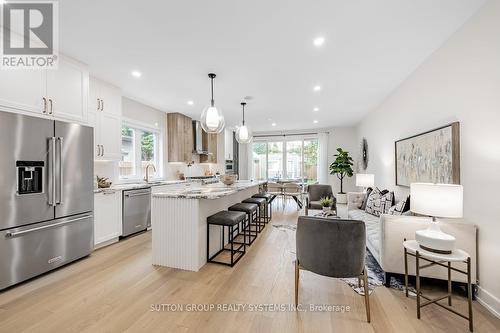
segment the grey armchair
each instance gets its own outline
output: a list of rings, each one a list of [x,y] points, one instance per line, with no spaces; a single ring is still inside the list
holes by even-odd
[[[336,199],[333,194],[332,187],[329,185],[316,184],[312,185],[309,185],[307,191],[306,203],[305,208],[305,215],[308,215],[308,209],[323,209],[319,202],[321,198],[326,197],[330,197],[333,201],[331,209],[336,212],[336,203],[337,205]]]
[[[321,275],[336,278],[348,278],[357,277],[360,284],[363,279],[367,321],[370,322],[370,312],[367,269],[365,265],[366,245],[366,231],[364,222],[355,220],[330,219],[318,217],[299,216],[296,235],[295,287],[295,305],[298,305],[299,282],[300,270],[306,270]]]

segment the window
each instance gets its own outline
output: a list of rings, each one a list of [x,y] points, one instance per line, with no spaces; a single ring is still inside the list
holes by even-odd
[[[257,141],[252,144],[252,165],[253,179],[258,180],[276,180],[284,178],[302,180],[311,183],[317,182],[318,166],[317,160],[318,158],[318,139],[314,138],[304,139],[294,139],[279,141]]]
[[[132,126],[125,124],[122,128],[121,160],[119,164],[120,178],[127,179],[141,179],[145,177],[147,164],[153,164],[157,170],[154,174],[152,169],[150,169],[152,177],[161,177],[161,168],[162,170],[160,151],[160,132]]]

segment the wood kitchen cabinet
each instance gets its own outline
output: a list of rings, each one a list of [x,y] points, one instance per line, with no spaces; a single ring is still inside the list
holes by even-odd
[[[217,163],[217,155],[218,135],[216,134],[207,134],[207,133],[203,131],[202,145],[203,149],[203,150],[208,152],[208,155],[200,155],[200,162],[203,163]]]
[[[194,144],[193,137],[192,119],[191,118],[179,113],[168,113],[167,118],[168,151],[168,162],[181,162],[188,163],[192,161],[193,149]]]

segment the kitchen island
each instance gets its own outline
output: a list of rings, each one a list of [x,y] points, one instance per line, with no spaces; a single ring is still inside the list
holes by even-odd
[[[211,255],[220,250],[221,236],[220,228],[216,226],[207,227],[207,217],[227,208],[246,199],[259,192],[259,187],[265,185],[264,181],[239,181],[229,187],[221,183],[206,185],[200,185],[186,184],[186,188],[179,188],[169,191],[153,194],[151,211],[152,229],[152,264],[156,265],[194,271],[198,271],[207,262],[207,232],[210,232],[210,238],[209,251]]]

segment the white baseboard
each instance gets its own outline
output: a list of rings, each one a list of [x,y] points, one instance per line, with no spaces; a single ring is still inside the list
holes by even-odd
[[[493,314],[498,318],[500,318],[500,300],[489,292],[479,286],[478,287],[477,293],[476,297],[477,301]]]

